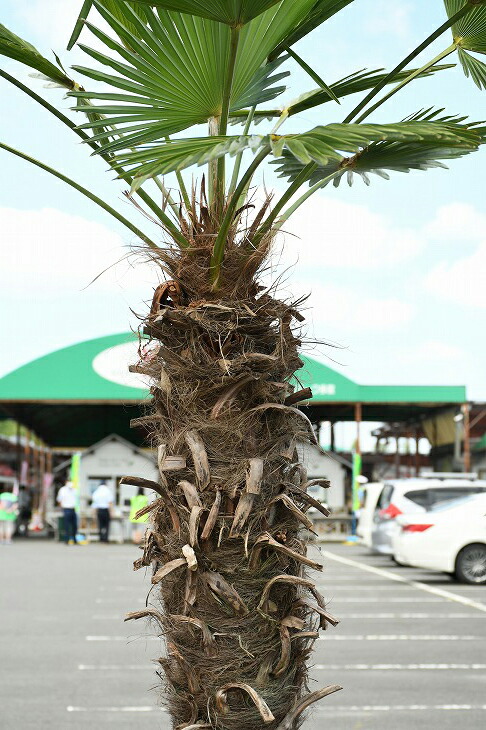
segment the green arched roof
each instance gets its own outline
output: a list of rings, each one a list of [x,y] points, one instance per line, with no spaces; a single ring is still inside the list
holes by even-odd
[[[139,402],[147,397],[147,391],[136,375],[127,372],[127,366],[137,360],[136,348],[137,338],[131,333],[122,333],[86,341],[60,349],[27,363],[0,379],[0,401],[75,402]],[[461,386],[371,386],[358,384],[335,370],[313,358],[302,354],[304,366],[297,374],[304,387],[311,387],[313,394],[312,403],[344,402],[407,403],[435,403],[439,402],[462,403],[466,400],[465,388]]]
[[[130,430],[129,419],[141,415],[141,405],[148,397],[148,391],[139,375],[128,373],[128,365],[138,360],[137,349],[138,341],[134,333],[122,333],[86,341],[58,350],[33,361],[0,378],[0,416],[12,418],[32,429],[49,445],[63,447],[87,447],[113,432],[136,443],[143,444],[144,432]],[[467,401],[464,386],[378,386],[360,385],[335,370],[313,358],[303,355],[304,366],[297,374],[299,382],[312,389],[313,395],[307,410],[313,420],[349,421],[354,419],[354,402],[363,404],[363,420],[389,422],[429,416],[435,411]]]

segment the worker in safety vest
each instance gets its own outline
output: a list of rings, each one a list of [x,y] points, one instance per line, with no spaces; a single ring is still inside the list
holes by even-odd
[[[136,495],[131,498],[130,503],[130,520],[132,528],[132,540],[135,544],[139,544],[142,541],[145,530],[144,525],[148,520],[148,514],[145,514],[137,518],[137,513],[148,505],[148,497],[146,496],[142,487],[140,487]]]

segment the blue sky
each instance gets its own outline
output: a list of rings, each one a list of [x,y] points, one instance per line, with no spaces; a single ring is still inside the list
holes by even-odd
[[[360,183],[317,194],[301,210],[289,228],[285,241],[284,253],[279,254],[280,267],[295,266],[286,276],[284,292],[296,294],[311,292],[310,337],[339,343],[341,349],[311,348],[309,353],[329,361],[348,376],[362,383],[466,384],[471,398],[486,400],[484,322],[486,307],[486,215],[483,176],[485,150],[450,164],[450,171],[437,170],[403,175],[394,172],[388,182],[375,177],[369,189]],[[0,361],[0,374],[53,349],[91,337],[122,331],[137,323],[129,308],[141,312],[157,281],[154,271],[130,257],[85,289],[98,272],[128,254],[134,238],[100,209],[54,179],[1,151],[2,179],[0,190],[0,221],[3,238],[0,292],[1,307],[0,338],[7,346]],[[442,0],[359,0],[298,45],[299,53],[330,82],[361,68],[391,67],[445,19]],[[121,198],[122,186],[112,182],[103,162],[92,158],[71,133],[18,91],[0,79],[0,139],[57,167],[131,215],[130,207]],[[86,60],[78,49],[72,55],[63,51],[80,3],[60,0],[3,0],[0,21],[36,45],[46,56],[54,48],[67,65]],[[395,121],[425,106],[445,106],[449,113],[467,113],[474,119],[486,119],[486,97],[456,69],[416,83],[381,109],[374,121]],[[341,119],[357,97],[339,107],[331,104],[291,121],[290,132]],[[43,89],[40,81],[29,79],[28,70],[11,61],[2,60],[2,67],[19,76],[56,104],[60,98],[58,89]],[[284,99],[290,99],[314,86],[298,68]],[[423,58],[423,62],[450,44],[448,33]],[[266,171],[266,186],[283,184]]]

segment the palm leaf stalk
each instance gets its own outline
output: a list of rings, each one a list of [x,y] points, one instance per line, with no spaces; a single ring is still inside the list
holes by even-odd
[[[136,568],[149,567],[157,595],[146,609],[128,615],[128,620],[151,619],[167,644],[159,663],[165,674],[165,702],[176,730],[297,730],[309,705],[340,689],[336,684],[306,695],[308,660],[320,629],[338,624],[306,571],[322,569],[307,554],[310,506],[325,511],[308,493],[310,482],[295,450],[299,442],[316,442],[313,427],[297,406],[311,394],[295,389],[294,373],[303,365],[299,358],[301,315],[296,304],[281,301],[258,282],[277,231],[315,191],[346,178],[350,185],[358,174],[369,185],[371,173],[389,179],[389,173],[436,168],[479,149],[486,139],[485,127],[437,109],[413,111],[407,119],[384,124],[363,121],[388,99],[418,79],[446,72],[450,65],[437,65],[453,48],[417,69],[409,68],[412,61],[450,28],[463,70],[482,88],[486,75],[474,53],[486,53],[485,0],[445,0],[447,19],[389,73],[362,69],[329,85],[293,48],[297,42],[341,12],[351,13],[354,0],[85,0],[68,46],[78,42],[92,64],[74,69],[87,80],[84,88],[70,79],[57,59],[56,64],[3,26],[0,30],[0,53],[39,72],[48,81],[68,90],[76,119],[3,70],[0,74],[66,125],[127,184],[164,229],[156,243],[92,192],[56,170],[3,143],[0,148],[31,162],[80,191],[111,214],[150,249],[150,257],[168,279],[155,289],[152,305],[140,328],[153,349],[130,369],[150,377],[152,399],[149,412],[132,425],[145,428],[158,457],[159,480],[152,483],[129,474],[123,481],[155,492],[156,498],[149,506],[150,524]],[[323,113],[319,126],[291,134],[279,133],[288,118],[355,94],[364,95],[341,124],[328,124]],[[287,59],[294,58],[318,86],[278,108],[272,102],[283,94]],[[255,188],[268,161],[287,182],[286,191],[274,204],[270,193],[255,210]],[[187,185],[184,175],[197,165],[208,167],[200,182]],[[179,205],[169,196],[165,175],[175,175],[181,201]],[[163,195],[162,206],[157,205],[145,188],[154,181]],[[226,180],[227,159],[235,158],[231,179]],[[96,38],[96,49],[86,44],[88,32]],[[372,103],[388,84],[392,91]],[[96,26],[96,11],[108,30]],[[164,211],[169,204],[175,223]]]

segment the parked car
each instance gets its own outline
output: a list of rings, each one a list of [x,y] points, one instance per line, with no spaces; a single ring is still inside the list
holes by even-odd
[[[393,539],[394,556],[402,564],[454,574],[459,581],[471,584],[486,585],[486,493],[464,497],[444,503],[438,503],[422,514],[413,514],[399,515],[396,521],[398,529]]]
[[[363,497],[362,500],[362,506],[359,513],[357,528],[357,534],[363,544],[368,547],[371,547],[371,538],[373,526],[373,521],[377,502],[384,486],[382,482],[369,482],[362,486]]]
[[[486,480],[479,480],[472,474],[449,474],[432,473],[423,477],[393,480],[385,483],[378,499],[375,511],[371,541],[373,550],[382,554],[394,556],[393,538],[397,530],[396,518],[400,515],[406,513],[423,513],[432,508],[436,503],[450,501],[461,497],[486,491]]]

